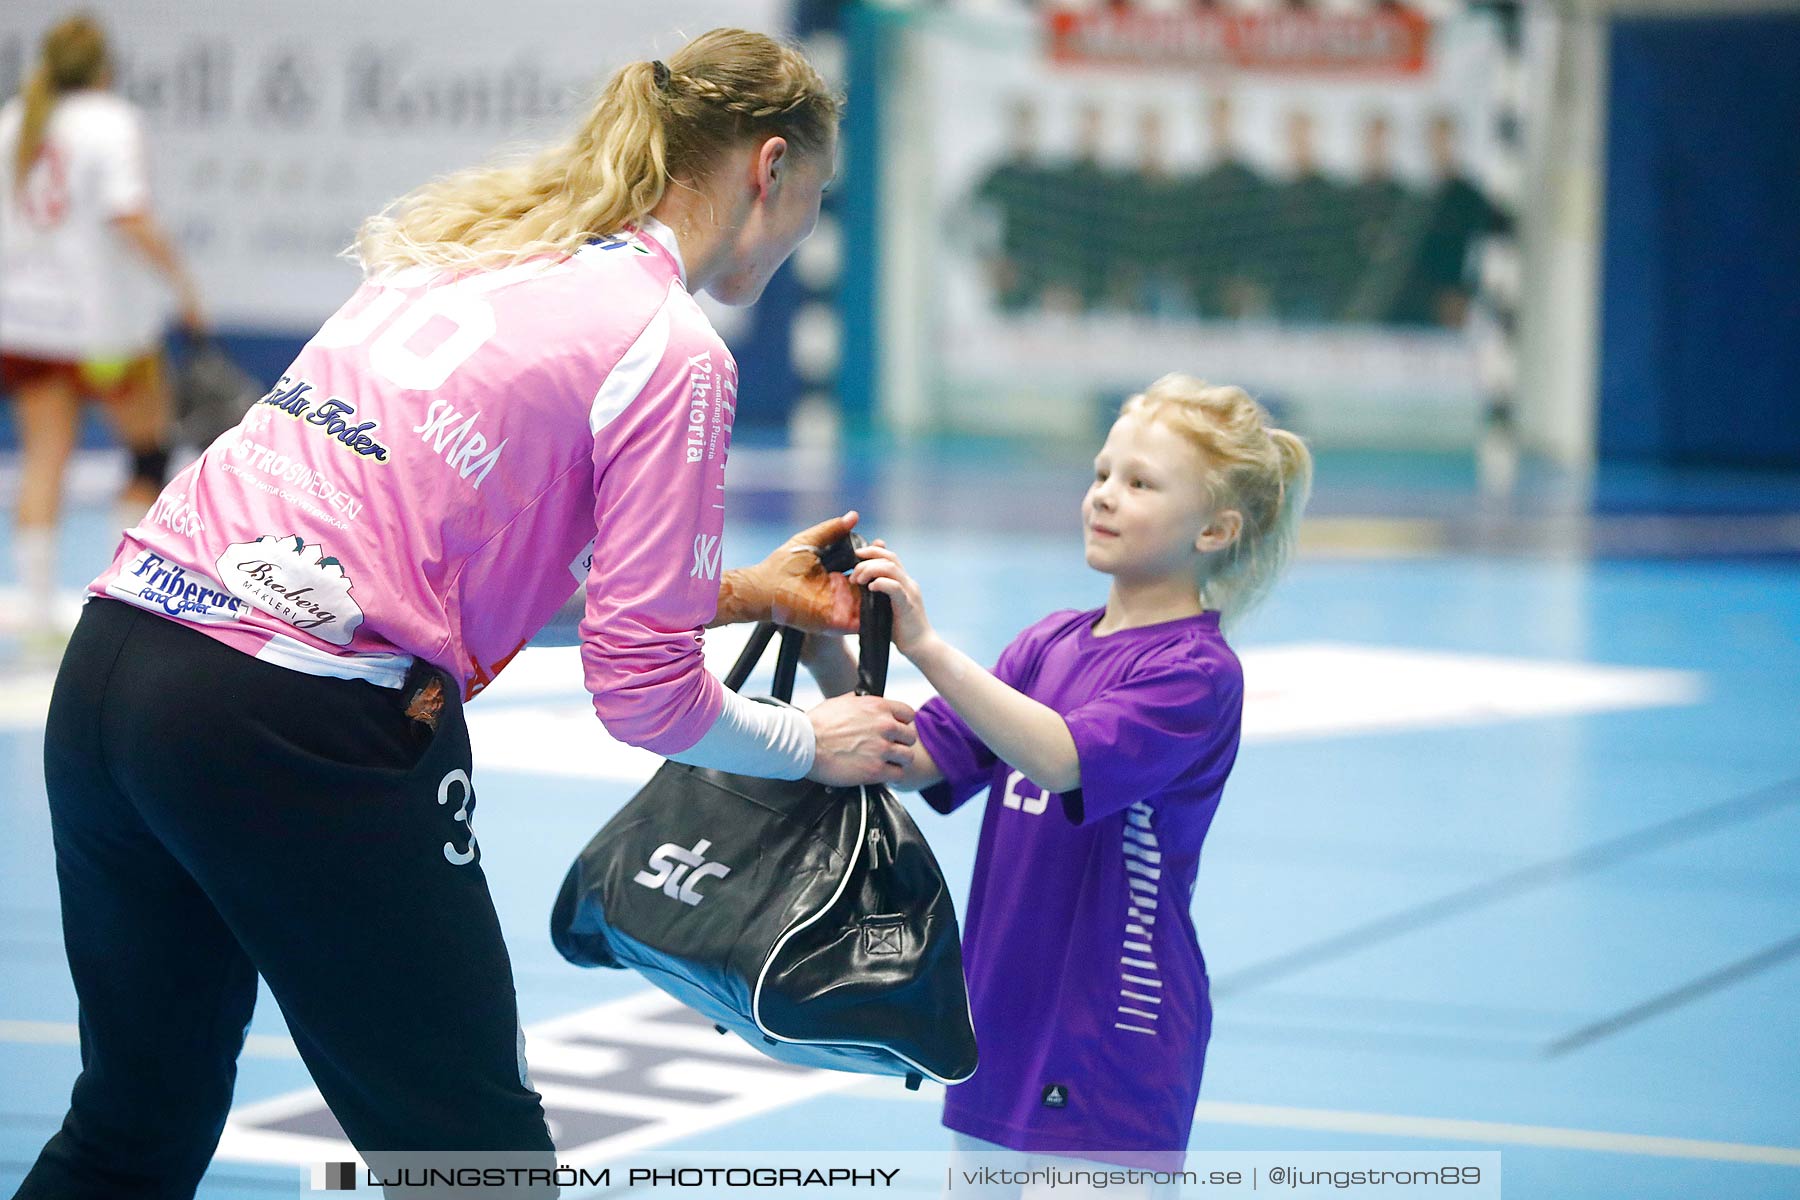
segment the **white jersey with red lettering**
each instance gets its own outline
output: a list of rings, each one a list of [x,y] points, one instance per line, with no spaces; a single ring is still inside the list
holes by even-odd
[[[598,714],[616,737],[667,754],[693,746],[721,715],[723,688],[704,667],[698,631],[717,611],[726,462],[738,389],[736,363],[687,289],[674,236],[652,219],[639,230],[597,240],[571,256],[452,276],[413,269],[366,282],[312,340],[261,402],[171,482],[90,590],[159,612],[259,658],[299,670],[398,686],[415,657],[453,674],[467,699],[484,688],[581,583],[587,588],[581,659]]]
[[[16,159],[24,108],[17,97],[0,107],[0,349],[15,354],[67,362],[128,357],[145,353],[161,335],[167,305],[148,269],[112,226],[114,219],[146,212],[150,201],[142,118],[130,103],[104,90],[78,90],[59,97],[50,113],[42,146],[18,186]]]

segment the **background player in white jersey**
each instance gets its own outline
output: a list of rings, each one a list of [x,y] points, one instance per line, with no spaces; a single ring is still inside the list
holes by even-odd
[[[571,137],[525,162],[470,171],[427,185],[366,226],[358,246],[366,280],[248,415],[173,479],[97,581],[64,659],[46,723],[45,767],[68,957],[80,1007],[82,1065],[66,1119],[25,1179],[20,1197],[191,1197],[218,1142],[260,972],[332,1114],[371,1165],[392,1152],[515,1151],[549,1162],[551,1135],[525,1069],[511,969],[472,825],[477,789],[463,709],[581,586],[580,658],[598,717],[615,737],[685,763],[846,785],[897,778],[915,740],[908,706],[876,697],[836,697],[805,713],[738,698],[707,671],[698,631],[711,622],[780,617],[792,625],[852,627],[854,592],[804,547],[845,533],[854,515],[823,523],[748,572],[720,572],[726,461],[737,399],[737,365],[691,293],[748,305],[812,228],[835,165],[838,100],[800,53],[745,30],[713,30],[664,61],[622,67]]]
[[[122,503],[125,524],[142,515],[165,483],[169,418],[160,352],[165,304],[143,277],[146,265],[162,276],[178,297],[183,323],[196,332],[203,324],[195,291],[172,245],[151,215],[141,115],[130,103],[111,93],[112,61],[101,27],[85,16],[73,16],[50,28],[19,96],[0,108],[0,388],[13,397],[24,458],[14,536],[18,571],[24,591],[27,645],[44,648],[60,641],[52,611],[56,528],[66,464],[77,439],[81,400],[89,396],[103,400],[132,459]]]

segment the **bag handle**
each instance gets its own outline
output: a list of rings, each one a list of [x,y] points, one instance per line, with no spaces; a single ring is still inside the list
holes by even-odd
[[[764,621],[755,626],[749,640],[736,661],[723,679],[724,686],[733,691],[740,691],[763,654],[778,628],[773,622]]]
[[[802,631],[767,621],[758,623],[749,640],[723,681],[725,687],[739,692],[763,656],[778,629],[781,636],[771,694],[781,702],[791,702],[804,635]],[[887,596],[864,590],[859,631],[860,651],[856,695],[883,695],[889,662],[892,619],[891,602]],[[829,571],[843,570],[855,563],[854,549],[864,541],[854,533],[820,552],[821,561]]]
[[[881,696],[885,693],[891,644],[892,617],[891,600],[887,595],[865,590],[861,607],[859,641],[861,649],[856,694]]]

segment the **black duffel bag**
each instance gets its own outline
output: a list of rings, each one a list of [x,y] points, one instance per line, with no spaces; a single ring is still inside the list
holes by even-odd
[[[814,782],[771,780],[669,762],[589,843],[569,870],[551,916],[552,940],[565,959],[582,966],[628,967],[773,1058],[798,1065],[906,1077],[911,1088],[924,1076],[949,1084],[970,1078],[978,1063],[953,902],[928,844],[904,808],[883,785],[838,789]],[[867,592],[863,611],[858,693],[880,695],[885,687],[891,614],[887,597]],[[773,689],[775,703],[791,700],[802,634],[783,628]],[[777,629],[761,624],[724,683],[739,690]]]

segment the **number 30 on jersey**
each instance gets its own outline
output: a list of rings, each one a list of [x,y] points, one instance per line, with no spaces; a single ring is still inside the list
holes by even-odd
[[[539,261],[522,263],[499,270],[476,272],[440,286],[428,286],[436,272],[427,268],[411,268],[386,277],[381,283],[367,285],[371,294],[353,310],[349,304],[327,321],[313,340],[322,347],[341,348],[356,346],[375,335],[368,347],[369,364],[377,374],[400,388],[433,392],[493,336],[498,325],[489,294],[512,283],[569,270],[567,263]],[[411,340],[435,319],[450,324],[451,331],[423,354],[411,347]]]

